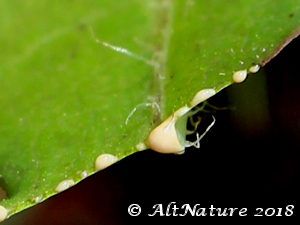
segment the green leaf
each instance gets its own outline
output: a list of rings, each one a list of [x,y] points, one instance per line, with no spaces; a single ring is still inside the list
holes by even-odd
[[[271,0],[223,1],[219,0],[209,1],[156,1],[152,0],[142,1],[135,0],[127,1],[33,1],[28,0],[20,2],[5,0],[0,2],[1,49],[0,56],[0,144],[0,185],[7,193],[9,198],[0,203],[7,209],[10,216],[57,193],[54,188],[63,180],[73,179],[76,183],[95,172],[94,165],[96,157],[104,153],[109,153],[121,159],[137,151],[135,146],[147,138],[151,130],[178,109],[191,101],[197,92],[205,88],[213,88],[217,92],[231,84],[233,72],[249,69],[254,64],[264,65],[279,52],[282,47],[298,34],[300,22],[300,5],[298,0],[281,1],[274,4]]]

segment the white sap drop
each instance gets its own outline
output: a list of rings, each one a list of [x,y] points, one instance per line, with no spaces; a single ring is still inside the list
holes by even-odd
[[[69,179],[70,180],[65,180],[59,183],[57,187],[56,186],[55,191],[60,192],[67,190],[69,188],[75,184],[75,182],[73,180]]]
[[[157,152],[164,153],[170,153],[179,154],[183,152],[185,148],[185,143],[180,142],[176,131],[175,124],[178,119],[186,113],[190,111],[191,107],[190,109],[188,106],[184,106],[179,109],[153,130],[151,132],[149,136],[146,141],[147,146],[151,149]]]
[[[8,211],[7,213],[7,209],[0,205],[0,222],[4,221],[7,217]]]
[[[38,196],[34,199],[35,203],[40,203],[42,201],[43,197],[41,194],[40,196]]]
[[[173,113],[175,114],[173,114],[176,120],[182,116],[190,111],[192,107],[189,107],[186,105],[180,108],[176,111]]]
[[[145,143],[141,142],[139,143],[135,146],[138,151],[142,151],[147,149],[147,147]]]
[[[183,151],[186,147],[180,143],[176,133],[174,116],[172,115],[161,124],[153,130],[151,132],[146,142],[149,148],[150,148],[155,151],[162,153],[174,153]]]
[[[244,81],[247,77],[247,70],[240,70],[242,71],[238,71],[234,73],[232,77],[233,81],[233,82],[238,83],[240,83]]]
[[[202,90],[201,90],[195,95],[193,99],[190,103],[190,106],[191,108],[206,100],[216,94],[215,90],[213,89],[204,89]]]
[[[87,171],[83,171],[83,173],[82,171],[80,175],[82,179],[83,179],[88,177],[88,172]]]
[[[259,71],[260,67],[258,64],[256,65],[255,65],[249,68],[249,72],[252,73],[257,73]]]
[[[118,157],[115,156],[110,154],[103,154],[99,156],[98,156],[95,162],[95,170],[98,171],[102,170],[108,167],[118,161]]]

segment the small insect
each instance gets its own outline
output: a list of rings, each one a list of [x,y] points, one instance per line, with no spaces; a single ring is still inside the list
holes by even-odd
[[[151,149],[158,152],[162,153],[166,153],[183,154],[186,147],[194,146],[198,148],[200,147],[200,141],[208,131],[215,123],[215,117],[211,124],[201,136],[197,132],[197,141],[193,142],[186,141],[186,134],[188,133],[186,129],[187,119],[191,116],[195,114],[204,107],[200,107],[200,109],[195,111],[191,111],[191,109],[202,102],[203,102],[216,93],[214,89],[203,89],[197,93],[193,99],[189,104],[182,107],[175,112],[157,127],[151,131],[146,141],[146,145]],[[175,125],[182,116],[182,129],[183,129],[180,133]]]
[[[110,154],[100,154],[102,155],[98,156],[95,162],[95,171],[99,171],[104,169],[108,167],[118,161],[118,157]]]
[[[233,74],[232,78],[234,83],[240,83],[244,81],[247,77],[247,70],[240,70],[242,71],[238,71]]]
[[[216,120],[214,116],[212,114],[213,121],[211,123],[201,135],[200,136],[198,132],[196,132],[196,134],[197,140],[193,142],[186,141],[186,147],[190,147],[193,146],[197,148],[200,148],[200,141],[206,134],[211,128],[214,124]],[[196,125],[198,126],[197,123]]]
[[[67,180],[65,180],[59,183],[55,189],[55,191],[60,192],[67,190],[69,188],[75,184],[75,182],[71,179]]]
[[[0,222],[3,222],[7,217],[8,212],[6,208],[0,205]]]

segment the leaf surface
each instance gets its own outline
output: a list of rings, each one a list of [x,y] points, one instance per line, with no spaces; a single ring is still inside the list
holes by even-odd
[[[232,74],[236,71],[247,69],[256,64],[263,65],[279,52],[282,47],[298,34],[300,22],[300,5],[298,0],[292,0],[273,3],[271,0],[223,1],[159,0],[101,1],[46,1],[26,0],[19,2],[6,0],[0,2],[0,24],[1,28],[0,41],[1,50],[0,56],[0,186],[6,191],[9,198],[0,202],[8,211],[10,216],[55,194],[55,188],[62,180],[73,179],[76,183],[94,172],[94,164],[96,157],[106,152],[121,159],[137,151],[135,146],[146,139],[150,131],[174,111],[190,102],[198,91],[205,88],[212,88],[219,91],[232,83]]]

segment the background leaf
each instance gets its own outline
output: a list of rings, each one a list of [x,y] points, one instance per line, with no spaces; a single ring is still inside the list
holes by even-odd
[[[222,208],[226,207],[247,208],[247,216],[253,216],[256,208],[262,208],[270,215],[274,212],[274,216],[281,213],[282,217],[286,217],[286,207],[294,204],[293,217],[293,222],[298,213],[297,206],[300,201],[299,190],[300,186],[298,181],[300,170],[299,164],[300,154],[300,144],[298,140],[300,129],[299,123],[300,107],[298,101],[300,80],[298,69],[299,60],[300,38],[298,37],[273,60],[256,75],[251,76],[242,84],[235,84],[223,90],[208,101],[217,106],[235,107],[235,110],[220,110],[216,112],[216,123],[201,142],[201,149],[188,148],[184,155],[160,154],[150,150],[135,153],[101,172],[93,175],[67,191],[16,215],[4,222],[4,224],[22,225],[41,224],[47,225],[58,224],[131,224],[141,224],[145,223],[165,224],[161,216],[149,217],[147,213],[153,213],[153,204],[162,204],[165,212],[167,205],[171,202],[176,202],[177,208],[189,203],[192,208],[196,203],[205,208],[212,206]],[[130,217],[127,212],[130,204],[138,204],[142,207],[141,215],[134,217]],[[186,217],[171,216],[166,219],[171,222],[186,221]],[[190,218],[197,223],[200,218],[195,216]],[[176,213],[185,213],[180,208]],[[234,215],[237,216],[239,211],[235,210]],[[201,124],[200,128],[205,128],[205,124]]]
[[[0,3],[1,26],[0,43],[3,48],[0,54],[0,104],[2,109],[0,113],[0,163],[1,185],[8,193],[9,199],[0,203],[9,210],[9,216],[36,203],[36,196],[43,200],[55,193],[54,189],[59,182],[65,179],[74,179],[76,183],[82,179],[82,172],[87,171],[89,175],[94,172],[94,162],[97,156],[103,153],[110,153],[122,158],[136,151],[134,146],[145,139],[151,129],[175,110],[189,102],[198,91],[204,88],[214,88],[218,91],[232,83],[232,75],[234,71],[247,69],[254,64],[264,64],[280,50],[297,33],[300,22],[299,0],[273,4],[270,0],[258,1],[182,1],[78,1],[70,3],[66,1],[53,1],[49,2],[27,1],[18,2],[4,1]],[[130,112],[140,103],[159,103],[160,115],[155,107],[139,107],[126,126],[125,121]],[[123,47],[117,51],[102,44]],[[99,39],[100,44],[96,42],[95,37]],[[92,27],[93,35],[88,27]]]

